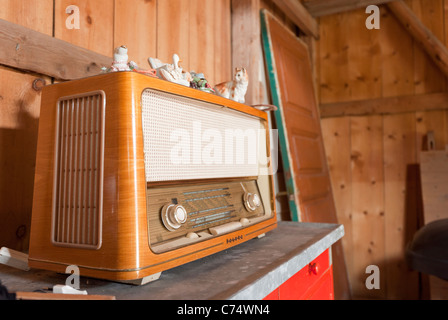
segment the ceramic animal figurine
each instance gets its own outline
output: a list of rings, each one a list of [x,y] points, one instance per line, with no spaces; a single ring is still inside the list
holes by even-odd
[[[115,49],[114,56],[114,60],[111,67],[111,71],[129,71],[131,70],[128,64],[128,51],[127,47],[123,45]]]
[[[153,69],[157,70],[157,76],[163,79],[168,81],[190,87],[190,82],[192,78],[189,72],[185,72],[179,65],[180,61],[179,55],[175,54],[173,56],[173,64],[163,63],[159,59],[153,58],[148,58],[149,63]]]
[[[247,70],[244,68],[236,68],[235,70],[234,79],[231,81],[221,83],[216,85],[214,89],[217,95],[242,103],[245,103],[245,97],[247,90],[249,81],[248,76]]]
[[[103,73],[111,72],[128,71],[132,71],[140,73],[151,76],[156,77],[156,72],[152,69],[145,70],[141,70],[138,66],[134,61],[129,61],[128,54],[128,50],[126,46],[123,45],[115,49],[114,54],[114,59],[110,68],[103,67],[102,70]]]

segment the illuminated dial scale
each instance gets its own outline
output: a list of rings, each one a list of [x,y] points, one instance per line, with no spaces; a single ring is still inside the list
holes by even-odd
[[[183,225],[187,222],[188,218],[188,213],[184,206],[174,203],[164,205],[161,211],[161,216],[163,224],[167,230],[172,231],[176,231]],[[261,200],[258,194],[256,193],[245,192],[242,200],[245,207],[248,212],[253,212],[261,206]],[[239,222],[233,224],[235,229],[241,226],[246,225],[250,221],[246,218],[241,218]],[[191,238],[197,237],[196,234],[191,232],[186,235],[186,237]],[[210,230],[212,234],[217,234],[221,233],[214,228]],[[225,228],[227,232],[229,228]],[[226,226],[229,227],[230,223]]]

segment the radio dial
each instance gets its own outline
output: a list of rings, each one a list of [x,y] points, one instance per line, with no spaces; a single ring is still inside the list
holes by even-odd
[[[182,225],[186,223],[188,216],[186,209],[181,205],[171,204],[167,204],[162,209],[162,220],[164,225],[167,229],[171,231],[175,231],[181,227]]]
[[[249,193],[245,193],[244,196],[244,202],[245,206],[248,211],[254,211],[259,207],[261,206],[261,201],[259,196],[257,195],[259,194]]]

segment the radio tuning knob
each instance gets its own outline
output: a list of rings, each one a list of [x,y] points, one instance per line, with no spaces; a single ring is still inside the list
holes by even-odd
[[[171,231],[175,231],[181,227],[182,225],[186,223],[188,216],[186,209],[182,205],[172,204],[166,204],[162,209],[161,215],[162,221],[164,225],[167,229]]]
[[[259,207],[261,206],[261,200],[257,193],[245,193],[243,198],[244,200],[244,204],[247,210],[250,211],[254,211]]]

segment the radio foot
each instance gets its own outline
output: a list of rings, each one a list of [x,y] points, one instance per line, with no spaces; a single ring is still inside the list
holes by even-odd
[[[260,239],[264,237],[265,237],[266,234],[264,233],[259,235],[258,234],[257,238]]]
[[[138,286],[142,286],[154,281],[157,281],[160,277],[162,273],[163,272],[161,272],[154,274],[140,279],[130,280],[120,280],[119,282]]]

